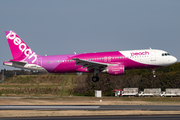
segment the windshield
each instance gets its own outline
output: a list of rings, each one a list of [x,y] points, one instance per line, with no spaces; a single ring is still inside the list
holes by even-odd
[[[170,54],[168,53],[162,53],[162,56],[170,56]]]

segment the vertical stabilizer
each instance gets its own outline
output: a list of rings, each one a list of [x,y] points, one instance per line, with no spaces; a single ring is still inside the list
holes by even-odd
[[[5,31],[6,37],[11,51],[12,55],[14,61],[27,61],[33,63],[37,60],[37,54],[31,50],[25,42],[13,31]]]

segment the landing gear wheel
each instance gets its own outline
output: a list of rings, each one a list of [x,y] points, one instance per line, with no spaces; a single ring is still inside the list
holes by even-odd
[[[152,68],[153,77],[156,78],[155,70],[153,69]]]
[[[157,75],[153,74],[153,77],[156,78],[156,76]]]
[[[93,83],[94,82],[98,82],[99,81],[99,77],[98,76],[99,70],[98,69],[94,69],[94,74],[92,78]]]
[[[92,81],[94,82],[98,82],[99,81],[99,77],[98,76],[94,76],[93,78],[92,76]]]

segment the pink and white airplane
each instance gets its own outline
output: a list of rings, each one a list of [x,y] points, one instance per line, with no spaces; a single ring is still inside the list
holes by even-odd
[[[75,54],[59,55],[45,56],[41,56],[37,54],[29,48],[27,44],[13,31],[5,31],[6,36],[12,55],[13,59],[6,61],[4,61],[4,65],[10,66],[18,68],[39,71],[44,71],[52,73],[61,73],[84,72],[94,72],[94,76],[92,77],[92,81],[95,82],[99,81],[98,73],[101,72],[105,72],[110,74],[111,75],[121,75],[125,74],[125,70],[130,69],[135,69],[152,68],[153,72],[153,76],[156,77],[155,74],[154,68],[159,67],[168,66],[173,64],[178,60],[173,56],[172,56],[168,53],[166,51],[154,49],[131,50],[125,51],[117,51],[105,52],[89,53]]]

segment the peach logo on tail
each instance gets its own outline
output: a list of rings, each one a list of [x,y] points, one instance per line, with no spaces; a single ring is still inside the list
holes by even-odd
[[[131,53],[130,52],[131,56],[132,56],[145,55],[149,55],[149,52],[145,51],[146,52],[137,52],[133,53],[135,52]]]
[[[13,43],[18,46],[19,46],[19,50],[24,53],[25,56],[29,58],[27,59],[32,59],[30,58],[34,57],[34,60],[31,62],[34,63],[37,59],[37,55],[34,53],[36,52],[32,53],[32,51],[29,47],[28,49],[27,46],[24,42],[23,44],[22,40],[18,37],[15,35],[17,34],[12,31],[11,30],[7,36],[6,35],[7,39],[13,40]]]

